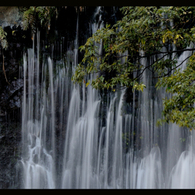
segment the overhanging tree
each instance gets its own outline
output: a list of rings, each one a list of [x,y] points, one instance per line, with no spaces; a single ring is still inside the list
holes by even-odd
[[[143,91],[145,84],[141,82],[141,77],[146,69],[148,69],[153,72],[154,77],[158,79],[156,86],[157,88],[166,87],[167,92],[172,93],[172,98],[164,100],[163,119],[159,122],[174,122],[180,125],[191,129],[195,128],[195,113],[194,108],[195,86],[194,82],[195,78],[195,56],[193,52],[195,50],[194,46],[195,38],[195,7],[153,7],[122,7],[121,10],[124,15],[122,19],[112,26],[108,25],[98,31],[87,40],[86,44],[80,47],[80,51],[84,51],[84,56],[81,62],[77,67],[72,79],[76,82],[80,83],[85,82],[86,86],[90,84],[97,89],[110,89],[115,91],[117,85]],[[191,51],[191,55],[186,57],[181,63],[177,63],[179,54],[186,50]],[[147,58],[153,56],[154,61],[148,65],[141,64],[141,59]],[[85,81],[87,75],[92,73],[98,73],[96,77],[90,81]],[[103,52],[99,55],[96,44],[103,44]],[[186,69],[182,71],[179,69],[185,61],[188,61]],[[132,76],[135,71],[137,76]],[[186,47],[191,45],[191,48]]]

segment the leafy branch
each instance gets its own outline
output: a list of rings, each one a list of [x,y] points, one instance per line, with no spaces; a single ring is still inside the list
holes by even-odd
[[[191,6],[173,7],[174,6],[164,7],[158,7],[154,6],[148,7],[142,7],[134,6],[132,7],[122,7],[121,11],[123,15],[122,19],[117,21],[113,26],[107,25],[103,28],[98,30],[95,34],[90,37],[84,45],[80,47],[80,51],[84,51],[84,57],[76,69],[75,73],[72,78],[73,82],[81,83],[85,81],[88,75],[96,73],[96,77],[91,81],[87,83],[86,87],[90,84],[97,89],[111,89],[115,91],[116,86],[139,90],[143,91],[146,86],[142,81],[141,77],[147,69],[153,73],[153,78],[158,78],[156,88],[165,87],[168,93],[172,93],[172,98],[164,100],[163,122],[175,122],[181,126],[185,126],[189,128],[195,128],[193,122],[195,118],[194,104],[195,92],[195,67],[194,69],[195,58],[193,53],[195,49],[194,45],[195,41],[195,29],[194,25],[195,15],[195,7]],[[191,55],[185,57],[182,61],[178,63],[178,54],[187,51],[192,51]],[[186,69],[180,72],[178,68],[185,62],[188,63]],[[94,45],[102,44],[102,55],[97,54],[98,48]],[[148,65],[141,61],[153,57],[153,62]],[[137,72],[137,76],[133,76],[135,72]],[[171,55],[175,54],[174,59]],[[163,47],[167,50],[162,50]]]

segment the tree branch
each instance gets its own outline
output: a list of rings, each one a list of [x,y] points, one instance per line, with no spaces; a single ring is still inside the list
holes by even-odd
[[[179,52],[190,51],[194,51],[195,49],[195,48],[191,48],[193,49],[188,49],[176,50],[172,51],[162,52],[161,51],[155,52],[151,54],[148,54],[144,56],[139,56],[138,59],[152,56],[153,55],[162,54],[166,53],[164,54],[170,54]]]
[[[174,70],[183,64],[183,62],[185,62],[189,57],[190,59],[191,55],[189,56],[185,59],[177,66],[173,68],[169,71],[167,71],[169,72],[165,74],[161,76],[155,77],[152,78],[161,78],[169,75],[169,73],[171,73],[172,70]]]
[[[6,81],[10,86],[10,83],[8,82],[5,70],[4,61],[4,54],[3,57],[3,70]]]
[[[166,56],[168,55],[168,53],[164,55],[153,63],[145,67],[139,75],[132,80],[134,80],[138,79],[144,72],[147,68],[151,67],[153,64],[162,59]]]

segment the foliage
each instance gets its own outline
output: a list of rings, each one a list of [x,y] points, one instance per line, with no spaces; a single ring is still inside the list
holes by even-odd
[[[23,29],[26,30],[29,26],[31,27],[33,31],[35,31],[37,26],[37,23],[40,23],[41,26],[44,26],[48,28],[49,31],[50,27],[51,18],[55,16],[57,19],[58,15],[58,12],[56,7],[54,6],[30,6],[29,8],[23,9],[23,15],[22,19],[23,23]]]
[[[195,29],[194,25],[195,19],[195,7],[187,6],[189,7],[157,7],[153,6],[149,7],[139,7],[122,7],[121,10],[124,15],[122,19],[112,26],[107,24],[104,28],[100,29],[88,39],[85,45],[81,46],[80,50],[84,52],[84,56],[81,62],[77,67],[75,73],[72,78],[74,82],[81,83],[86,80],[86,76],[90,74],[95,74],[94,79],[86,83],[86,86],[90,84],[97,89],[111,89],[115,91],[116,86],[130,87],[134,90],[143,90],[146,86],[142,82],[141,77],[146,69],[149,69],[158,80],[157,86],[158,88],[163,86],[167,88],[167,92],[175,94],[169,99],[165,99],[163,113],[164,119],[161,121],[171,122],[175,122],[179,125],[194,128],[193,122],[195,113],[193,109],[194,97],[195,93],[193,81],[195,77],[193,65],[194,63],[194,54],[186,58],[179,64],[177,64],[178,54],[186,50],[193,51],[195,48],[186,49],[186,47],[195,42]],[[188,67],[182,72],[177,69],[188,59],[190,59]],[[149,64],[144,63],[147,59],[153,57],[153,62]],[[98,45],[102,44],[103,48],[102,54],[98,50]]]
[[[7,34],[2,27],[1,25],[0,28],[0,39],[1,45],[3,49],[7,49],[8,47],[8,43],[6,38]],[[7,79],[5,68],[4,63],[4,55],[2,55],[3,59],[2,66],[2,68],[4,75],[5,78],[7,83],[10,84]]]
[[[160,121],[164,122],[168,122],[168,121],[179,124],[180,126],[187,127],[191,129],[195,129],[195,120],[194,122],[195,114],[194,104],[195,94],[195,65],[194,67],[195,61],[195,54],[192,54],[192,55],[189,60],[189,62],[186,68],[182,71],[178,69],[171,75],[169,77],[165,77],[161,78],[157,84],[157,88],[162,86],[166,87],[166,91],[172,94],[173,94],[171,98],[167,99],[165,99],[164,103],[164,107],[163,114],[164,118]]]
[[[47,27],[48,30],[50,30],[51,23],[51,19],[55,17],[56,18],[58,18],[59,7],[55,6],[32,6],[28,7],[20,7],[20,11],[22,12],[22,14],[23,29],[26,30],[29,28],[29,25],[35,33],[38,24],[39,25],[43,27]],[[75,6],[76,12],[80,11],[81,13],[84,9],[84,6]],[[67,8],[67,6],[60,6],[62,7]]]
[[[3,49],[7,49],[8,45],[6,37],[7,34],[1,26],[0,27],[0,39],[1,45]]]

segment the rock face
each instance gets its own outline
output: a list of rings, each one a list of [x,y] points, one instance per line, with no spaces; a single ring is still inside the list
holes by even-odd
[[[18,7],[0,6],[0,26],[3,27],[7,34],[8,45],[8,49],[3,51],[0,46],[0,171],[0,188],[19,188],[19,183],[15,180],[17,173],[16,165],[19,159],[20,153],[21,130],[20,117],[21,116],[20,112],[23,80],[20,78],[19,73],[21,68],[22,47],[23,47],[20,36],[16,37],[17,36],[12,36],[12,31],[13,29],[17,31],[17,34],[20,30],[21,18]],[[4,57],[4,62],[5,72],[9,82],[9,85],[6,81],[5,76],[3,70],[3,55]]]
[[[0,6],[0,26],[4,27],[9,26],[13,27],[15,25],[17,26],[21,24],[21,15],[20,15],[18,7],[10,6],[12,7],[8,6]]]
[[[21,127],[20,123],[15,121],[15,122],[8,119],[9,122],[0,122],[0,170],[1,168],[0,177],[0,188],[2,189],[19,188],[19,184],[16,180],[15,181],[16,175],[20,174],[16,168],[16,166],[20,156],[20,150],[21,152],[20,145],[21,135],[20,131]]]

